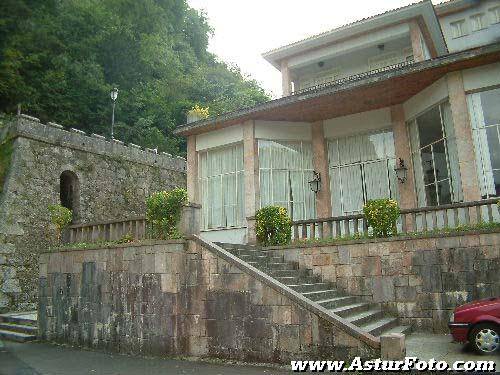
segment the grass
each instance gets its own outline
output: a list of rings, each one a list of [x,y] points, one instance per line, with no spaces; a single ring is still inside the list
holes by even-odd
[[[387,237],[387,238],[410,237],[419,238],[432,237],[441,234],[458,234],[481,230],[492,230],[500,228],[500,222],[481,222],[473,225],[463,225],[455,227],[449,227],[427,231],[399,233],[394,236]],[[315,238],[311,239],[301,239],[293,241],[291,245],[301,245],[306,244],[322,245],[333,244],[363,239],[373,239],[378,238],[370,234],[360,233],[355,235],[332,237],[320,239]]]

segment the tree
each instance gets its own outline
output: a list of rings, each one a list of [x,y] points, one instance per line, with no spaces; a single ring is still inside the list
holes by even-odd
[[[22,103],[23,111],[39,117],[44,121],[51,120],[63,125],[101,134],[109,134],[110,105],[109,92],[116,85],[120,90],[116,108],[117,122],[115,133],[117,138],[175,154],[182,154],[184,147],[183,141],[172,134],[174,128],[185,121],[185,112],[196,104],[210,107],[212,115],[260,103],[270,98],[255,81],[243,76],[237,67],[228,66],[206,50],[211,31],[204,14],[189,7],[185,0],[64,0],[3,0],[0,5],[0,112],[14,112],[18,103]]]

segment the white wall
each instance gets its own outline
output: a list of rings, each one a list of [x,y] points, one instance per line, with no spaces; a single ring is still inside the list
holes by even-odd
[[[390,108],[385,108],[377,110],[370,111],[329,119],[324,121],[324,130],[325,138],[337,138],[351,135],[366,132],[385,129],[392,127]]]
[[[196,151],[198,151],[231,144],[237,142],[241,142],[243,139],[243,129],[242,125],[235,125],[229,127],[201,134],[196,136]]]
[[[260,139],[292,141],[306,141],[312,139],[311,131],[311,127],[310,123],[300,122],[265,121],[255,121],[255,138]]]
[[[499,0],[484,0],[478,1],[474,7],[439,18],[448,48],[450,52],[454,52],[500,41],[500,23],[493,23],[493,14],[489,11],[492,7],[500,5]],[[462,19],[465,21],[466,35],[458,38],[453,38],[451,23]],[[472,32],[472,24],[470,16],[479,13],[484,13],[485,29]]]
[[[410,119],[413,118],[430,107],[440,102],[448,97],[448,89],[445,76],[443,77],[408,100],[403,104],[406,119]]]
[[[246,243],[246,228],[234,228],[232,229],[224,229],[207,231],[203,231],[200,233],[200,237],[208,241],[215,242],[219,242],[237,244],[242,244]]]
[[[463,77],[464,87],[465,91],[471,91],[491,86],[500,85],[500,63],[496,63],[487,65],[469,69],[462,71]]]

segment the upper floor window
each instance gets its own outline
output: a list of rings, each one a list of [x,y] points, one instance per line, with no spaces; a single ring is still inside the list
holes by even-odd
[[[466,35],[465,25],[465,21],[464,19],[453,22],[451,22],[450,25],[452,29],[452,37],[455,38],[461,37],[465,35]]]
[[[479,13],[471,16],[472,31],[478,31],[486,27],[484,19],[484,13]]]
[[[491,13],[492,23],[500,23],[500,6],[499,6],[489,9],[490,13]]]

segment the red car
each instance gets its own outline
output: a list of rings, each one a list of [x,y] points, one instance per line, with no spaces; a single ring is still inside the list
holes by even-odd
[[[469,342],[478,353],[485,354],[490,354],[496,351],[500,348],[500,297],[494,297],[471,302],[457,307],[452,315],[448,325],[454,340],[458,342]]]

